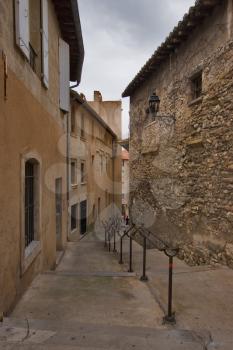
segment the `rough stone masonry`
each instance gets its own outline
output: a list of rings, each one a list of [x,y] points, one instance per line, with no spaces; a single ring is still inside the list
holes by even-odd
[[[130,187],[131,220],[137,225],[146,227],[151,233],[152,237],[156,236],[172,245],[183,247],[178,255],[191,265],[222,263],[233,267],[233,28],[233,12],[232,0],[214,1],[199,0],[159,48],[126,89],[122,96],[130,96]],[[160,113],[152,120],[147,116],[148,98],[155,89],[161,100]],[[199,96],[194,94],[200,92]]]

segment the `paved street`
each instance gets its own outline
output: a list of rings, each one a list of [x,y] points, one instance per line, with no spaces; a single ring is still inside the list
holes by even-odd
[[[128,247],[128,241],[124,246],[124,259],[126,264],[118,265],[118,255],[104,249],[103,242],[93,234],[85,237],[79,242],[70,242],[63,259],[55,272],[48,272],[36,278],[15,309],[10,318],[6,319],[0,329],[0,348],[9,350],[16,349],[64,349],[68,350],[79,349],[150,349],[189,350],[216,349],[233,350],[231,330],[232,322],[230,318],[233,306],[229,303],[233,284],[233,271],[223,268],[214,269],[208,268],[188,268],[181,262],[176,261],[174,307],[177,312],[177,325],[173,327],[162,325],[163,311],[166,303],[167,289],[167,258],[155,251],[150,251],[148,255],[148,275],[150,280],[147,284],[139,281],[142,255],[140,247],[134,242],[134,273],[129,274],[127,264],[128,255],[126,251]],[[225,282],[224,295],[221,288]],[[218,286],[214,283],[218,275]]]

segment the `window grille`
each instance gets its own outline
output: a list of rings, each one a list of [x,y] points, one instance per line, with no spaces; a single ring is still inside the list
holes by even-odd
[[[27,161],[25,165],[25,247],[29,246],[31,242],[35,240],[35,214],[34,216],[35,208],[35,165],[31,161]]]

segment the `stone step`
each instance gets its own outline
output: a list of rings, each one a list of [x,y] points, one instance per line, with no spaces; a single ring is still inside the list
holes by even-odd
[[[61,276],[80,277],[136,277],[136,273],[132,272],[133,273],[127,272],[121,272],[105,271],[85,272],[79,272],[61,271],[49,271],[42,274],[43,275],[54,275]]]
[[[66,350],[81,349],[104,349],[108,350],[113,349],[122,349],[126,350],[131,349],[137,349],[144,350],[148,349],[163,350],[201,350],[208,349],[207,345],[211,343],[209,334],[204,332],[196,332],[187,330],[165,329],[161,329],[138,327],[127,327],[92,324],[83,324],[79,322],[71,322],[40,320],[29,320],[13,319],[9,318],[4,320],[4,322],[0,328],[0,349],[12,350],[13,349],[26,349],[45,350],[62,349]]]

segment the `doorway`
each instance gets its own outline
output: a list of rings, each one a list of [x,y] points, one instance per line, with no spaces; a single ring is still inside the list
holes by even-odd
[[[82,235],[86,233],[87,229],[87,201],[85,200],[80,203],[80,232]]]

